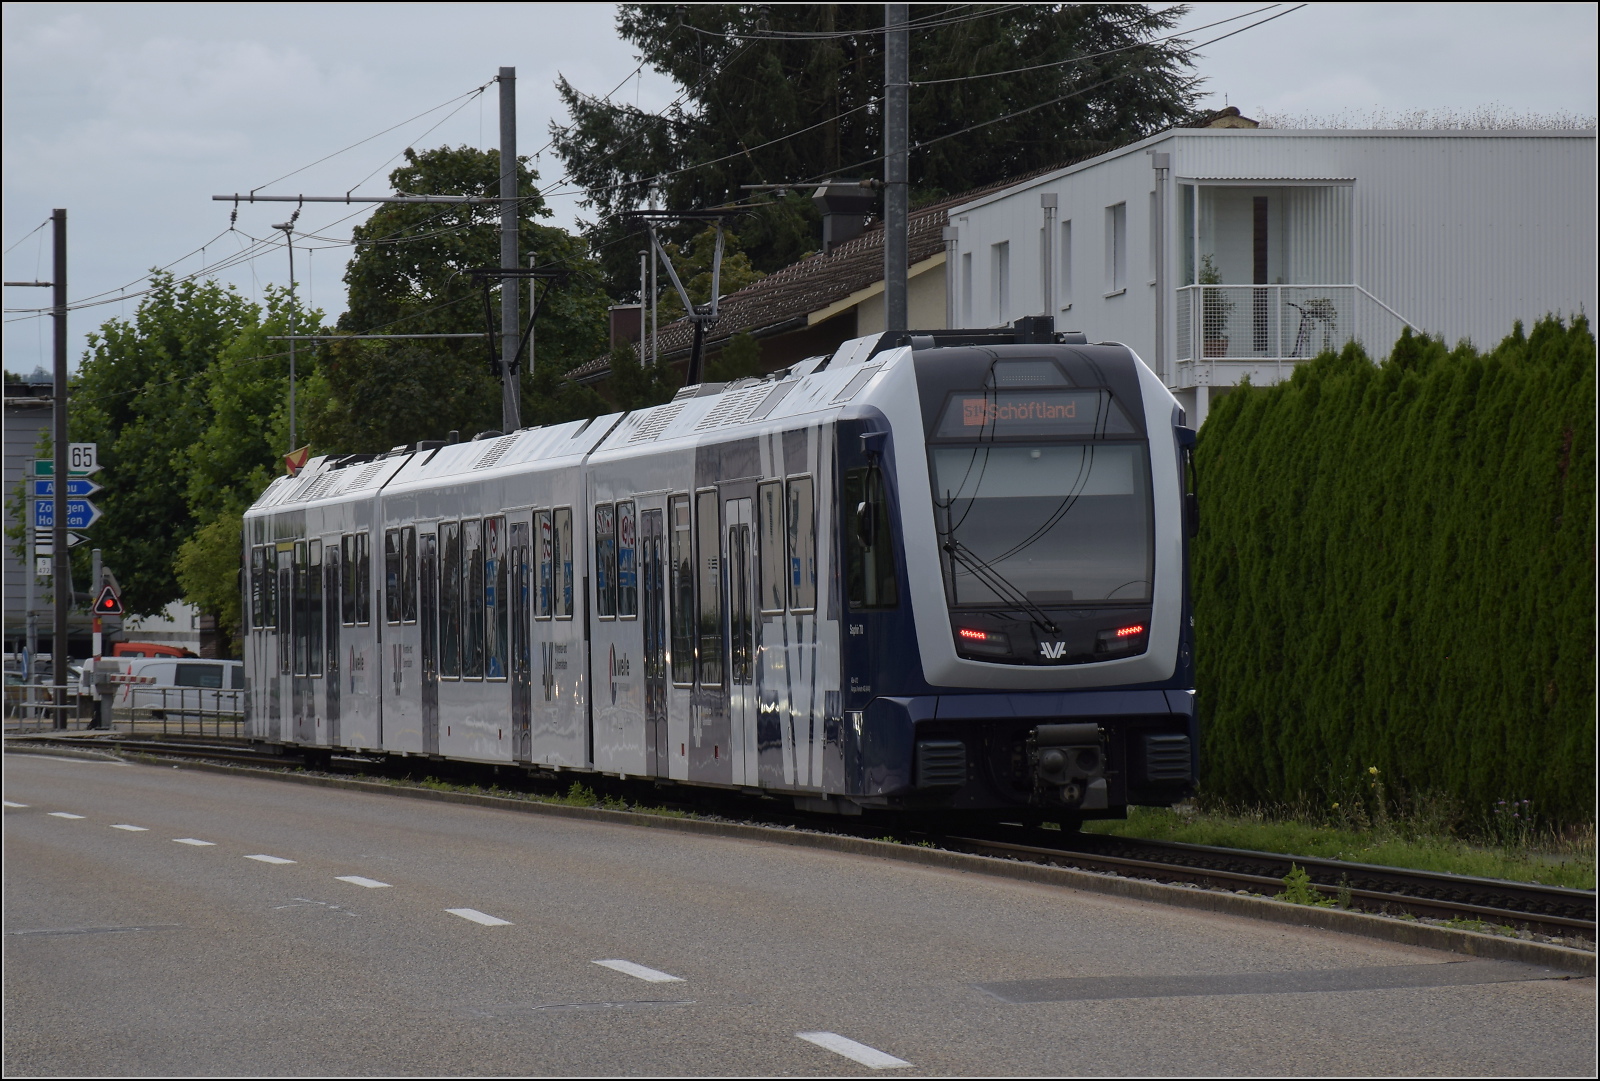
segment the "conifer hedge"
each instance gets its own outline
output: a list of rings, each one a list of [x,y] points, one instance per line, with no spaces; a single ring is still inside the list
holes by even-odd
[[[1374,364],[1358,345],[1302,365],[1284,385],[1235,391],[1219,400],[1201,431],[1197,451],[1203,527],[1194,558],[1199,702],[1203,721],[1202,788],[1207,794],[1241,802],[1283,803],[1345,797],[1375,765],[1393,790],[1449,793],[1470,813],[1482,813],[1498,799],[1529,798],[1545,821],[1593,821],[1595,790],[1595,339],[1582,315],[1569,326],[1549,316],[1525,335],[1521,324],[1491,353],[1405,333],[1386,361]]]

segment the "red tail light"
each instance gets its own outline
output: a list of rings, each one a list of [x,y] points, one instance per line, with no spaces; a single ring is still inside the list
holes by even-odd
[[[989,636],[985,631],[968,628],[961,628],[958,632],[961,638],[972,641],[976,641],[980,642],[988,640]]]
[[[1120,639],[1125,638],[1142,633],[1145,629],[1143,624],[1121,628],[1116,631],[1116,637]]]

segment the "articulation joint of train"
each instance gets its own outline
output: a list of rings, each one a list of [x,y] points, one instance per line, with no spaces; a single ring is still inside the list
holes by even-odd
[[[246,515],[244,537],[248,725],[252,738],[307,748],[465,761],[718,787],[792,800],[798,808],[854,814],[873,808],[1075,819],[1120,816],[1130,804],[1169,804],[1191,790],[1198,760],[1187,552],[1196,522],[1190,431],[1175,400],[1132,350],[1029,320],[1008,329],[872,335],[763,378],[687,387],[663,406],[561,425],[399,447],[382,454],[315,458],[297,476],[277,478]]]

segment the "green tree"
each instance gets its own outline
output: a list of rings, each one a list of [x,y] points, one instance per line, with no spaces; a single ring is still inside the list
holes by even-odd
[[[1193,549],[1197,700],[1201,710],[1203,784],[1208,794],[1246,803],[1293,803],[1308,796],[1345,802],[1368,789],[1373,766],[1396,792],[1443,792],[1482,815],[1499,800],[1530,798],[1543,821],[1593,822],[1595,771],[1595,339],[1582,315],[1566,326],[1554,317],[1515,331],[1489,352],[1403,333],[1386,362],[1375,365],[1358,345],[1297,366],[1291,380],[1273,387],[1235,390],[1217,402],[1200,433],[1197,455],[1204,528]]]
[[[189,449],[210,428],[212,413],[208,381],[213,364],[242,330],[258,323],[260,309],[237,293],[212,281],[177,281],[159,270],[152,275],[151,288],[131,319],[111,319],[92,334],[73,392],[70,429],[73,440],[98,442],[102,468],[96,478],[106,489],[95,498],[104,513],[91,535],[123,587],[123,603],[131,614],[155,614],[183,594],[172,565],[178,548],[198,524],[189,502],[185,471]]]
[[[697,306],[710,302],[716,245],[716,228],[707,228],[683,246],[667,240],[663,245],[691,301]],[[725,229],[722,260],[718,276],[719,295],[731,294],[765,277],[764,273],[753,268],[748,255],[743,251],[739,235]],[[683,302],[668,280],[658,283],[659,297],[657,307],[659,324],[664,324],[680,318],[684,313]]]
[[[288,426],[289,358],[286,343],[267,340],[288,333],[290,309],[287,289],[269,285],[265,291],[265,318],[241,329],[219,354],[204,381],[209,424],[180,457],[187,503],[197,525],[207,525],[220,515],[240,515],[284,469],[282,455],[290,450]],[[298,442],[306,439],[305,408],[312,398],[318,374],[315,349],[301,349],[296,359],[297,371]],[[315,333],[321,329],[322,312],[300,310],[293,321],[298,333]]]
[[[761,374],[762,370],[760,342],[747,332],[734,335],[716,356],[708,362],[706,379],[713,382],[728,382]]]
[[[175,571],[187,600],[215,618],[220,639],[219,650],[224,656],[238,656],[241,643],[241,589],[240,580],[242,515],[229,509],[196,530],[179,548],[175,562]]]
[[[599,218],[590,233],[617,296],[634,294],[638,270],[619,213],[651,201],[672,208],[709,208],[744,198],[743,183],[769,184],[882,173],[883,5],[625,4],[618,9],[617,29],[651,67],[682,87],[674,105],[659,115],[583,94],[563,78],[557,84],[571,121],[551,127],[557,151]],[[1184,6],[1036,4],[916,6],[910,35],[911,179],[913,199],[955,193],[1107,149],[1181,120],[1192,113],[1197,83],[1183,40],[1156,41],[1184,15]],[[770,273],[817,244],[817,218],[806,192],[794,192],[757,210],[742,228],[753,266]]]
[[[307,394],[307,430],[317,451],[369,452],[457,430],[467,433],[500,427],[500,394],[483,340],[342,342],[327,346]],[[475,333],[484,330],[483,292],[469,271],[499,264],[498,204],[433,205],[386,204],[353,231],[357,251],[345,274],[350,305],[337,326],[349,333]],[[583,243],[535,219],[549,214],[525,160],[519,163],[519,247],[542,267],[566,271],[543,292],[531,359],[523,357],[523,413],[525,425],[568,414],[591,415],[605,407],[602,399],[566,387],[561,375],[605,350],[607,299]],[[499,178],[499,152],[447,147],[421,152],[407,150],[404,163],[389,176],[395,190],[418,194],[497,195]],[[491,295],[492,324],[498,332],[500,286]],[[529,311],[524,291],[519,313],[525,322]]]

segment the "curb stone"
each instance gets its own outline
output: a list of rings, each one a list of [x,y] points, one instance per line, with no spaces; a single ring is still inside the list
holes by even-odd
[[[1597,954],[1571,948],[1341,910],[1293,905],[1269,899],[998,858],[832,834],[540,802],[480,794],[456,792],[202,762],[162,763],[184,769],[261,778],[356,792],[390,795],[564,818],[818,849],[1071,888],[1095,893],[1289,925],[1314,928],[1487,959],[1545,966],[1589,978],[1597,975]],[[71,748],[18,744],[7,739],[6,753],[69,754],[102,761],[119,761],[115,756]],[[135,762],[154,765],[155,757],[125,752]]]

